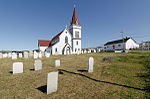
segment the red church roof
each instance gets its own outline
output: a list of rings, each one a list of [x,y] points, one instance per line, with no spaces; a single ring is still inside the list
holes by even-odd
[[[39,47],[40,46],[49,46],[50,40],[38,40]]]
[[[74,8],[73,16],[71,21],[71,25],[74,25],[72,24],[76,25],[80,25],[80,23],[78,19],[78,17],[76,12],[76,8]]]
[[[51,45],[50,44],[51,42],[55,40],[62,34],[64,30],[62,31],[50,40],[48,47],[49,46],[50,47],[54,45],[55,44]]]

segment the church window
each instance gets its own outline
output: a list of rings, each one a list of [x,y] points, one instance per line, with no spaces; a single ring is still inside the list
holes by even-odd
[[[75,53],[76,51],[78,49],[75,49]]]
[[[75,31],[75,38],[79,38],[79,31]]]
[[[56,47],[55,52],[57,52],[57,48]]]
[[[68,43],[68,37],[66,35],[65,39],[65,43]]]
[[[78,45],[78,41],[76,41],[76,45]]]

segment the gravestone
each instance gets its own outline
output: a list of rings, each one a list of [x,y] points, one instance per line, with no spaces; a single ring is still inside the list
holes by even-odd
[[[34,59],[37,59],[38,58],[38,54],[35,50],[34,52]]]
[[[50,57],[50,53],[45,53],[46,58],[49,58]]]
[[[19,53],[19,58],[22,58],[23,57],[22,53]]]
[[[12,57],[12,53],[8,53],[8,58],[11,58]]]
[[[8,54],[6,52],[4,55],[3,53],[3,58],[7,58],[8,56]]]
[[[110,57],[105,57],[104,56],[103,61],[107,61],[112,62],[114,61],[114,59]]]
[[[39,52],[39,58],[42,58],[42,54],[43,53]]]
[[[12,60],[16,60],[17,58],[17,53],[12,53]]]
[[[29,57],[33,57],[33,51],[29,51]]]
[[[0,58],[4,58],[2,56],[2,53],[0,53]]]
[[[41,70],[42,68],[42,64],[41,60],[35,60],[34,67],[35,72],[37,70]]]
[[[14,63],[13,64],[13,74],[19,73],[23,73],[23,63],[21,62],[16,62]]]
[[[44,52],[40,52],[42,53],[42,57],[46,56],[45,55]]]
[[[49,94],[53,92],[56,92],[58,88],[58,72],[51,72],[47,74],[47,94]]]
[[[60,65],[60,60],[55,60],[55,67],[59,67]]]
[[[88,72],[93,72],[94,61],[93,57],[91,57],[89,58],[88,67]]]
[[[26,60],[29,56],[28,52],[24,52],[24,57]]]

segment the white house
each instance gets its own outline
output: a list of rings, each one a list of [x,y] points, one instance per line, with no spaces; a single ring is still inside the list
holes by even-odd
[[[135,49],[139,48],[139,44],[137,44],[135,40],[130,37],[131,38],[126,38],[128,37],[124,38],[124,45],[123,43],[123,39],[113,41],[107,42],[104,46],[104,50],[107,51],[121,50],[123,50],[123,48],[127,50],[131,49]]]
[[[39,40],[38,43],[40,52],[41,51],[45,51],[51,54],[52,55],[59,55],[64,54],[62,55],[71,54],[80,54],[81,52],[81,25],[80,25],[76,11],[76,8],[74,8],[73,16],[71,22],[69,29],[66,28],[63,30],[50,40]]]

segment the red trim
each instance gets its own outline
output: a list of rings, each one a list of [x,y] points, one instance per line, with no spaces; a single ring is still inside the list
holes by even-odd
[[[38,45],[41,46],[49,46],[50,40],[38,40]]]

